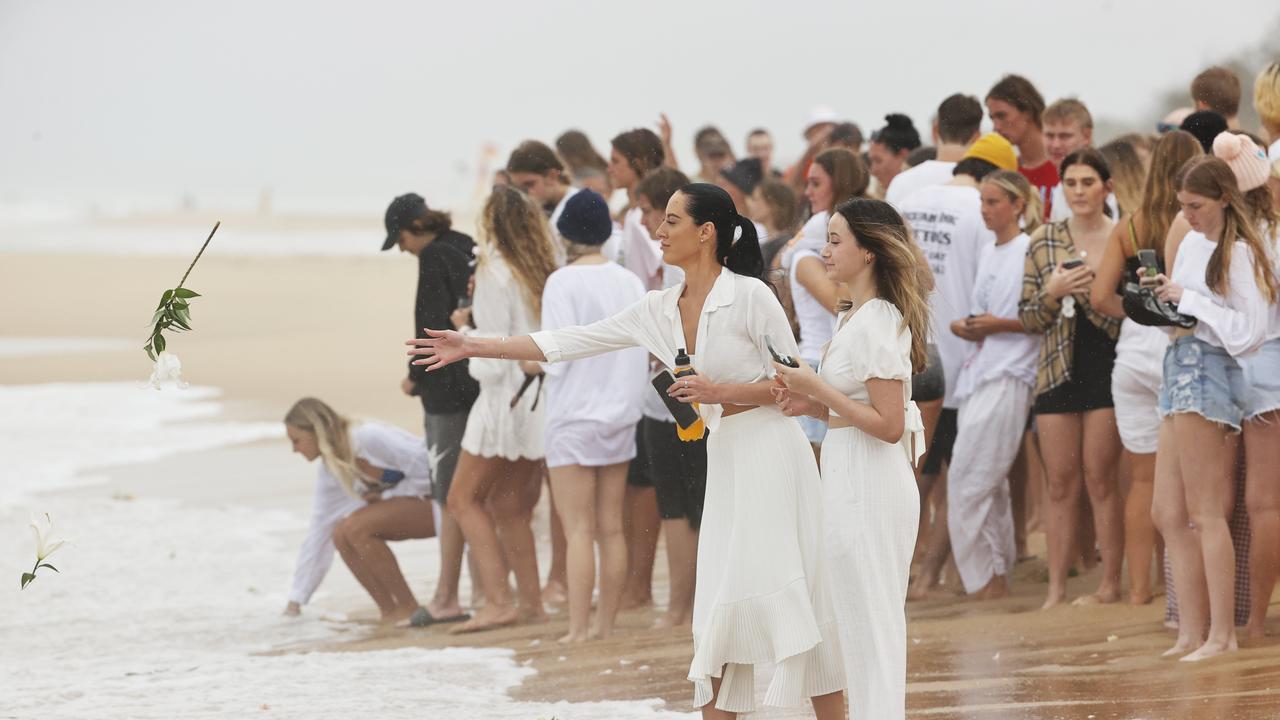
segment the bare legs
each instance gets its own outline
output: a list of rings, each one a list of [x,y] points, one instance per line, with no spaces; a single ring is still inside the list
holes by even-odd
[[[543,602],[547,604],[561,605],[567,602],[567,540],[563,524],[557,511],[555,492],[550,492],[548,496],[550,507],[551,566],[548,572],[542,595]],[[547,482],[549,490],[551,486],[549,476]]]
[[[1162,567],[1160,560],[1163,552],[1156,552],[1160,544],[1152,518],[1152,507],[1156,461],[1156,454],[1129,454],[1130,481],[1128,495],[1125,502],[1125,550],[1130,582],[1130,603],[1137,605],[1149,603],[1153,598],[1152,559],[1154,552],[1157,559],[1157,567]]]
[[[387,541],[433,537],[435,533],[433,516],[428,500],[401,497],[376,502],[358,510],[339,522],[332,533],[335,547],[355,577],[372,597],[380,609],[383,622],[396,622],[410,617],[418,608],[417,602],[404,579],[394,555],[387,545]]]
[[[1261,639],[1265,634],[1264,625],[1280,562],[1280,412],[1273,412],[1246,422],[1243,433],[1246,461],[1246,503],[1248,510],[1251,536],[1249,565],[1251,577],[1251,608],[1246,632],[1249,639]]]
[[[540,620],[546,618],[541,603],[541,593],[533,535],[530,526],[531,513],[541,488],[541,461],[522,459],[512,462],[501,458],[481,458],[462,451],[449,494],[448,505],[469,544],[478,571],[476,579],[484,592],[486,604],[471,620],[454,628],[452,632],[470,632],[511,624],[519,620]],[[506,581],[507,566],[514,570],[520,606],[517,610]],[[485,511],[486,499],[494,512],[492,520]]]
[[[1049,587],[1044,610],[1065,600],[1067,578],[1077,547],[1075,532],[1079,509],[1080,488],[1082,480],[1093,506],[1095,528],[1102,549],[1103,575],[1099,588],[1088,600],[1094,602],[1114,602],[1118,600],[1123,552],[1123,516],[1115,472],[1121,448],[1112,409],[1102,409],[1081,413],[1042,414],[1037,416],[1037,425],[1041,435],[1040,447],[1046,469],[1048,493],[1047,527],[1049,563]]]
[[[930,514],[927,510],[928,494],[927,488],[932,487],[932,478],[927,484],[922,475],[923,457],[921,462],[912,466],[917,486],[921,494],[921,509],[920,518],[917,534],[917,540],[913,562],[919,559],[925,551],[927,540],[931,531],[931,519]],[[917,403],[922,417],[924,427],[926,450],[932,445],[934,435],[942,410],[942,399],[921,403]]]
[[[842,690],[831,693],[812,697],[811,702],[815,712],[815,720],[844,720],[847,716],[845,710],[845,694]],[[703,720],[736,720],[738,714],[717,709],[715,705],[721,685],[721,678],[713,677],[711,681],[713,690],[712,699],[700,709]]]
[[[691,527],[687,518],[678,518],[662,521],[662,528],[666,538],[666,547],[669,570],[670,597],[666,614],[657,621],[654,627],[665,628],[688,626],[691,621],[695,590],[698,531]]]
[[[653,605],[652,592],[652,576],[660,527],[655,488],[629,485],[626,488],[626,505],[624,517],[624,533],[628,555],[627,579],[624,588],[621,608],[627,610]]]
[[[930,485],[927,489],[922,490],[922,497],[928,497],[928,504],[922,504],[922,515],[928,512],[930,503],[932,505],[933,523],[929,531],[929,538],[916,575],[909,585],[907,596],[908,601],[921,600],[926,598],[931,590],[937,586],[942,570],[951,554],[950,534],[948,522],[947,489],[947,470],[945,466],[938,475],[921,475],[921,481]]]
[[[1203,560],[1198,539],[1191,528],[1179,455],[1178,440],[1172,417],[1163,421],[1159,429],[1158,449],[1156,453],[1152,515],[1155,525],[1165,540],[1172,568],[1173,581],[1178,601],[1178,636],[1174,646],[1163,653],[1166,657],[1185,653],[1202,643],[1207,622],[1207,601]]]
[[[1182,661],[1197,661],[1236,649],[1234,622],[1234,602],[1235,562],[1233,545],[1227,523],[1234,501],[1234,473],[1240,437],[1197,414],[1183,413],[1172,417],[1178,448],[1194,449],[1178,455],[1187,511],[1193,526],[1193,535],[1198,541],[1201,558],[1200,570],[1208,588],[1209,631],[1207,640],[1195,651],[1184,657]],[[1184,603],[1181,582],[1178,587],[1180,604]]]
[[[453,516],[446,508],[442,508],[439,535],[441,566],[434,596],[427,606],[428,611],[434,618],[444,618],[457,616],[462,612],[459,597],[460,576],[465,544],[462,532]]]
[[[566,559],[570,625],[568,634],[561,638],[561,642],[582,642],[590,638],[605,638],[612,632],[626,575],[627,554],[622,529],[622,519],[628,462],[604,467],[563,466],[550,469],[552,493],[557,499],[556,508],[562,519],[567,541]],[[595,546],[599,543],[600,577],[599,607],[594,627],[588,632],[596,565]]]

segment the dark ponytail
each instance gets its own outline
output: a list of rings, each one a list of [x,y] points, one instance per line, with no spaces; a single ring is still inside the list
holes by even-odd
[[[696,225],[710,223],[716,228],[716,258],[725,267],[736,274],[763,280],[764,263],[754,222],[737,214],[733,201],[726,191],[716,185],[705,183],[691,183],[680,187],[679,192],[686,197],[686,210]]]

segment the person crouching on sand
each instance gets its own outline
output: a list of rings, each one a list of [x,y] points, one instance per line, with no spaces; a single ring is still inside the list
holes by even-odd
[[[299,553],[293,585],[285,615],[298,615],[331,567],[335,547],[356,578],[378,604],[383,622],[391,623],[408,619],[422,611],[386,542],[436,536],[431,497],[432,477],[424,439],[401,429],[377,422],[354,423],[317,398],[303,398],[290,409],[284,421],[293,450],[310,462],[320,458],[310,528]],[[467,620],[465,616],[445,620]]]

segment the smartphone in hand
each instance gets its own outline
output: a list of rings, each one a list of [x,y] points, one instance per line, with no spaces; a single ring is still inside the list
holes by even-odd
[[[1080,267],[1084,264],[1084,260],[1079,258],[1074,258],[1064,262],[1062,266],[1064,270],[1071,270]]]
[[[699,419],[699,415],[690,404],[681,401],[669,395],[668,390],[675,382],[675,377],[670,371],[665,369],[652,379],[652,384],[678,425],[682,428],[688,428],[694,425]]]
[[[788,355],[782,354],[777,351],[772,341],[771,336],[765,334],[764,339],[768,350],[773,359],[779,364],[793,368],[799,368],[799,362],[794,358]]]

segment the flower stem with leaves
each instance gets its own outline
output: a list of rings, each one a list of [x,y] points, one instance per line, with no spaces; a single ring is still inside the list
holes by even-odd
[[[179,332],[192,330],[188,300],[201,295],[183,285],[220,226],[220,222],[217,222],[194,259],[175,288],[164,291],[152,320],[153,330],[144,348],[150,359],[155,360],[158,354],[164,352],[166,347],[165,331]]]

